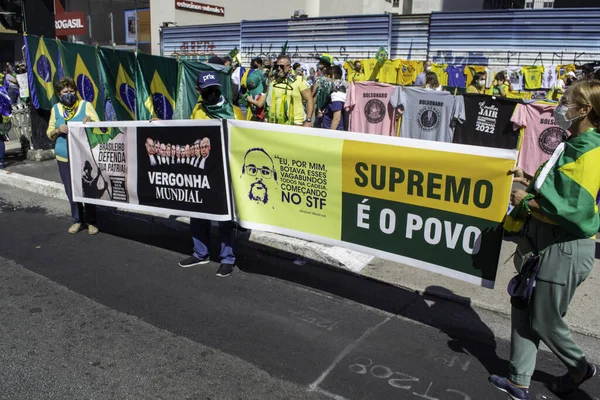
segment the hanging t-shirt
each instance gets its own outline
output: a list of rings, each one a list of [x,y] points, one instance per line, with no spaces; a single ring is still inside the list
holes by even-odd
[[[452,142],[453,130],[455,120],[462,124],[465,119],[465,113],[463,96],[456,96],[444,91],[434,91],[416,87],[396,87],[391,102],[394,107],[401,106],[403,110],[402,117],[401,137],[447,142]]]
[[[528,104],[519,104],[516,109],[511,120],[515,125],[515,128],[525,127],[518,164],[526,173],[533,176],[541,164],[549,159],[558,145],[568,137],[568,132],[556,125],[553,115],[555,105],[542,102],[537,102]]]
[[[361,65],[362,63],[364,73],[367,80],[375,80],[377,77],[379,68],[377,59],[370,59],[366,60],[361,60]]]
[[[499,97],[495,97],[484,95],[464,95],[465,118],[465,122],[456,126],[453,138],[454,143],[509,149],[516,149],[518,145],[519,135],[519,129],[515,129],[511,119],[516,106],[520,102]]]
[[[446,69],[448,76],[448,86],[455,87],[465,88],[467,85],[466,77],[464,73],[464,65],[449,65]]]
[[[538,89],[542,87],[542,81],[544,70],[545,70],[543,66],[526,66],[521,68],[523,73],[525,89],[531,90]]]
[[[467,65],[464,69],[464,73],[466,77],[466,81],[469,86],[472,82],[475,74],[479,72],[483,72],[487,71],[485,66],[473,65]]]
[[[349,111],[349,131],[391,136],[395,136],[397,122],[395,116],[395,110],[390,104],[390,100],[395,87],[387,84],[375,82],[358,82],[354,83],[350,83],[348,88],[345,105],[345,109]]]
[[[395,83],[402,85],[411,85],[415,83],[417,77],[423,70],[423,61],[401,60],[395,60],[399,63],[397,82]]]
[[[386,60],[380,68],[378,77],[378,81],[383,83],[396,84],[397,80],[398,72],[398,67],[399,69],[398,63],[391,60]]]
[[[519,91],[523,90],[523,73],[521,69],[521,67],[509,67],[508,69],[509,79],[510,83],[511,81],[512,90],[515,91]]]
[[[559,66],[554,65],[553,66],[546,68],[545,69],[543,75],[542,84],[542,88],[546,89],[550,89],[555,85],[558,78],[557,67]]]
[[[443,86],[447,86],[448,84],[448,75],[446,71],[448,65],[446,64],[437,64],[433,63],[430,71],[436,73],[439,83]]]
[[[576,68],[574,64],[566,64],[562,65],[558,65],[557,68],[557,76],[560,80],[565,78],[567,73],[570,72],[575,72]]]

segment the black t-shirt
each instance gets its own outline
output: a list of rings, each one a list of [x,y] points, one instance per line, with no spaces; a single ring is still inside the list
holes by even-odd
[[[514,129],[511,118],[517,104],[521,103],[521,101],[494,96],[474,94],[464,94],[465,114],[466,118],[464,123],[457,126],[454,133],[453,139],[453,143],[464,144],[507,149],[516,149],[518,145],[519,131]]]

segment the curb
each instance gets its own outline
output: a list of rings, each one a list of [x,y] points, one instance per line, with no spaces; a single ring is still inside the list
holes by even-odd
[[[4,184],[13,187],[25,190],[61,200],[67,200],[63,185],[59,183],[49,181],[20,174],[5,170],[0,170],[0,184]]]
[[[289,253],[327,265],[357,274],[372,261],[374,257],[361,253],[334,246],[329,246],[277,234],[252,230],[249,237],[248,242],[275,250]],[[0,172],[0,183],[13,187],[26,190],[46,196],[66,201],[66,195],[62,184],[4,170]],[[189,225],[189,218],[149,212],[145,212],[116,208],[116,213],[126,213],[131,217],[165,225],[178,230],[187,228],[183,228],[182,224]]]

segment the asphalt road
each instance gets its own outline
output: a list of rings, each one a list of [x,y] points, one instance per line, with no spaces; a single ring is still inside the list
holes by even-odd
[[[508,322],[504,317],[399,289],[321,266],[295,266],[289,259],[268,255],[246,247],[238,247],[239,268],[228,278],[216,278],[217,263],[182,270],[176,263],[190,251],[191,240],[186,231],[149,223],[110,210],[99,213],[101,234],[92,238],[84,232],[67,235],[66,203],[0,185],[0,399],[422,399],[431,400],[506,399],[486,382],[489,373],[506,373],[509,347],[506,338]],[[533,387],[533,399],[557,399],[544,386],[564,370],[550,353],[540,352]],[[600,378],[596,378],[570,399],[600,400]],[[581,337],[586,348],[597,354],[599,340]]]

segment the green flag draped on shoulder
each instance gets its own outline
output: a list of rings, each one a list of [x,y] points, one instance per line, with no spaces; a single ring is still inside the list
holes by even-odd
[[[109,100],[114,109],[118,121],[136,120],[136,107],[135,62],[135,54],[132,52],[116,50],[105,48],[99,48],[99,54],[100,64],[104,87],[105,95]]]
[[[590,238],[598,232],[600,222],[598,214],[597,199],[599,194],[600,168],[600,134],[591,129],[564,143],[560,144],[551,158],[543,167],[535,178],[533,184],[534,189],[541,194],[540,205],[543,215],[575,236],[581,238]]]
[[[138,110],[138,118],[141,120],[147,120],[151,118],[157,118],[165,120],[173,119],[175,108],[175,103],[177,83],[178,62],[174,59],[165,57],[147,55],[138,53],[137,57],[136,78],[136,90]]]
[[[230,76],[232,72],[232,68],[219,65],[200,62],[182,61],[179,64],[177,102],[174,119],[189,119],[193,109],[198,101],[199,97],[196,91],[197,80],[200,72],[214,72],[222,86],[221,90],[224,97],[231,103],[231,81]]]
[[[95,46],[86,45],[67,42],[57,41],[60,53],[61,63],[64,76],[72,77],[76,83],[80,98],[87,101],[92,104],[101,120],[104,120],[104,102],[99,90],[100,86],[100,76],[99,72],[97,51]]]
[[[55,40],[45,39],[46,38],[30,35],[25,35],[26,51],[31,98],[34,107],[50,110],[54,104],[58,102],[58,98],[55,93],[54,85],[59,78],[59,73],[60,63],[58,53],[58,48]]]

